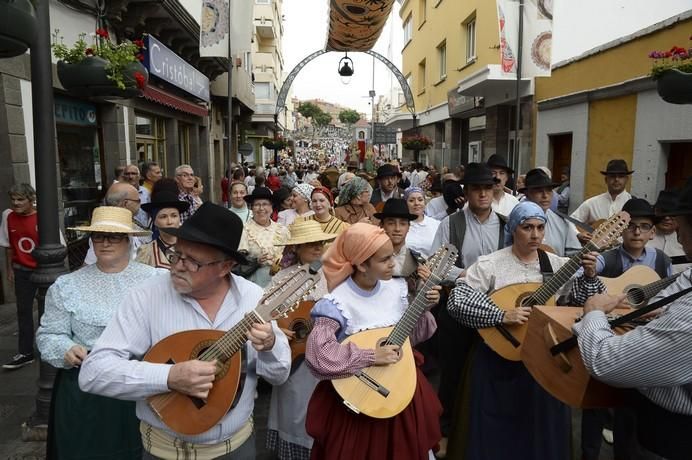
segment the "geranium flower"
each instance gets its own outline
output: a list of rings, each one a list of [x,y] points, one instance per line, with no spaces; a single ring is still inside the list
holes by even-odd
[[[96,35],[105,39],[107,39],[109,38],[109,34],[107,30],[103,28],[97,28],[96,31]]]
[[[140,72],[134,72],[134,77],[136,81],[138,88],[143,89],[146,85],[146,79],[144,75]]]
[[[93,56],[94,55],[94,51],[93,48],[87,48],[85,51],[85,55],[89,56]]]

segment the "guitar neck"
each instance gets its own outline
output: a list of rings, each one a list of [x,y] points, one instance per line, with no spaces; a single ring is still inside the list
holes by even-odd
[[[532,305],[545,305],[551,297],[553,297],[562,286],[578,271],[581,266],[581,260],[584,254],[599,250],[596,246],[589,242],[578,252],[572,256],[568,262],[564,265],[545,283],[535,292],[530,297],[536,302]]]
[[[667,287],[673,283],[679,277],[680,273],[673,275],[659,280],[642,287],[645,297],[645,299],[649,299],[657,294],[663,289]]]
[[[260,315],[254,310],[246,315],[241,321],[228,331],[203,353],[199,357],[200,360],[209,361],[215,360],[226,361],[241,349],[247,340],[247,333],[251,328],[253,323],[260,323],[264,322]]]
[[[420,318],[426,310],[427,302],[425,297],[427,292],[439,281],[432,273],[431,275],[421,288],[413,301],[406,310],[403,315],[390,334],[386,342],[388,344],[402,346],[406,340],[411,334],[417,323]]]

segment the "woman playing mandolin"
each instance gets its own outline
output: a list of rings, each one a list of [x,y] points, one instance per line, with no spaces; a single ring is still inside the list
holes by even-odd
[[[269,411],[267,447],[275,451],[280,460],[309,457],[313,439],[305,432],[305,417],[310,396],[318,382],[311,374],[301,357],[294,360],[294,370],[285,384],[273,386]],[[325,243],[334,239],[336,235],[323,232],[320,223],[314,220],[297,219],[290,227],[291,239],[285,243],[286,246],[280,263],[282,270],[275,275],[275,280],[280,280],[296,265],[310,264],[321,259],[325,247]],[[327,287],[323,275],[320,280],[306,300],[316,300],[327,294]],[[292,346],[296,338],[296,330],[282,328]],[[296,317],[289,323],[296,324],[300,319]],[[307,312],[305,322],[309,321],[309,310]]]
[[[544,391],[534,380],[520,361],[510,361],[501,357],[483,343],[479,343],[472,355],[470,366],[466,377],[469,394],[464,396],[461,412],[455,419],[459,421],[449,440],[448,458],[484,459],[507,458],[532,460],[539,459],[570,459],[570,416],[568,408]],[[546,218],[542,209],[535,202],[523,201],[512,210],[505,233],[507,239],[505,248],[478,259],[467,271],[464,280],[453,289],[447,308],[450,314],[465,326],[479,328],[526,323],[531,310],[528,306],[504,311],[487,296],[491,292],[516,283],[543,282],[542,272],[557,270],[570,260],[538,250],[544,236]],[[581,304],[590,295],[603,289],[593,269],[594,253],[586,253],[582,259],[592,261],[586,274],[576,277],[573,282],[573,294],[577,293]],[[509,438],[497,443],[498,434]],[[545,268],[546,258],[551,270]]]
[[[315,324],[308,341],[306,356],[308,365],[316,377],[322,380],[349,377],[370,366],[384,366],[398,362],[401,358],[399,347],[389,345],[366,349],[340,343],[347,337],[361,331],[395,325],[399,321],[408,305],[406,289],[391,279],[394,267],[392,243],[383,230],[369,224],[357,223],[339,235],[323,257],[323,269],[330,294],[317,302],[312,312]],[[323,381],[318,384],[309,403],[306,424],[307,431],[314,439],[311,459],[426,459],[441,437],[438,422],[441,408],[434,391],[422,373],[417,371],[417,387],[412,402],[396,416],[388,419],[377,419],[351,412],[342,402],[329,381]],[[412,336],[413,342],[425,340],[433,334],[426,322],[419,322]],[[425,294],[429,302],[434,303],[439,300],[439,291],[432,289]]]

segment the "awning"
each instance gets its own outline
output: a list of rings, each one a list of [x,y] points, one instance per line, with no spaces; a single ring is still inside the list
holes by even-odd
[[[146,99],[183,112],[197,116],[204,117],[208,115],[208,107],[193,103],[153,86],[147,86],[143,92],[143,95]]]

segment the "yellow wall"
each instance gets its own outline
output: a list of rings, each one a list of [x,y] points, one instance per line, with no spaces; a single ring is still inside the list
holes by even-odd
[[[631,168],[633,157],[634,134],[636,118],[637,94],[590,102],[589,111],[587,155],[585,181],[585,196],[589,197],[606,191],[604,176],[600,174],[610,159],[624,159]]]
[[[680,22],[669,28],[665,28],[614,48],[609,49],[552,71],[552,77],[536,78],[535,100],[539,101],[577,92],[603,87],[619,83],[649,74],[653,61],[647,56],[652,50],[666,51],[674,45],[688,47],[692,26],[692,18]]]
[[[411,14],[412,20],[412,39],[403,47],[403,73],[406,77],[410,74],[413,78],[412,90],[415,100],[416,107],[419,112],[446,102],[448,91],[458,86],[458,81],[490,64],[500,63],[499,49],[490,49],[499,45],[496,5],[495,1],[485,0],[425,0],[426,7],[425,21],[421,24],[421,6],[424,0],[406,0],[399,11],[403,23]],[[466,59],[466,30],[463,24],[476,11],[476,62],[467,66]],[[447,78],[440,82],[439,70],[438,46],[446,40],[447,60]],[[424,58],[426,62],[425,73],[425,88],[419,86],[419,64]]]

